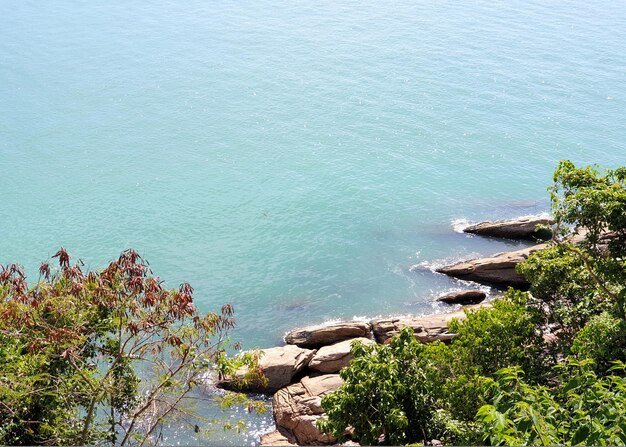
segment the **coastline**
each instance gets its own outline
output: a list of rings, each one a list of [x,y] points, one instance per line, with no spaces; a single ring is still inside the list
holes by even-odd
[[[338,388],[343,382],[337,373],[351,361],[351,344],[355,340],[365,343],[385,344],[404,327],[411,327],[417,340],[424,343],[439,341],[445,343],[450,341],[457,335],[449,332],[449,323],[454,319],[464,319],[468,311],[491,307],[490,301],[496,297],[492,294],[488,297],[484,292],[478,303],[462,305],[451,305],[447,311],[417,316],[411,314],[378,318],[328,322],[289,331],[282,337],[286,345],[258,350],[258,368],[266,380],[245,383],[241,380],[247,372],[219,381],[217,387],[239,391],[272,394],[272,410],[276,429],[261,436],[260,445],[325,445],[335,443],[335,439],[323,433],[317,428],[316,421],[326,416],[320,402],[322,397]],[[515,272],[515,266],[533,252],[545,248],[547,243],[537,243],[525,249],[497,254],[489,257],[464,261],[433,271],[453,277],[459,276],[446,270],[461,265],[464,272],[472,273],[477,267],[494,266],[499,276],[471,276],[469,282],[481,286],[488,285],[522,287],[526,285]],[[526,233],[513,232],[519,239],[530,238],[537,225],[528,225],[529,216],[507,221],[496,221],[496,236],[484,233],[479,236],[501,237],[502,227],[526,227]],[[546,215],[534,216],[541,225],[546,223]],[[465,291],[466,299],[475,300],[476,296]],[[459,295],[461,300],[464,293],[462,289]]]

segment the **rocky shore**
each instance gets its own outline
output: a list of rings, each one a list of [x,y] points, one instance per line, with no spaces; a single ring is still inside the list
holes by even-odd
[[[350,352],[352,343],[358,341],[365,344],[386,343],[404,327],[411,327],[419,341],[426,343],[435,341],[448,342],[457,335],[448,331],[449,322],[455,318],[462,319],[466,317],[466,311],[482,307],[488,307],[489,303],[479,304],[487,297],[483,291],[477,289],[453,292],[439,297],[438,301],[451,304],[468,304],[459,311],[425,316],[408,316],[374,319],[367,321],[350,321],[306,327],[289,332],[284,336],[285,346],[258,350],[258,366],[264,377],[263,381],[242,382],[247,370],[243,368],[232,376],[217,383],[220,388],[248,392],[260,392],[273,395],[272,404],[276,430],[261,437],[261,445],[326,445],[335,444],[336,440],[318,429],[316,422],[325,416],[321,403],[323,396],[339,388],[343,382],[338,372],[349,364],[352,357]],[[524,249],[500,254],[485,258],[466,261],[440,268],[437,272],[465,280],[521,288],[528,287],[525,278],[515,272],[515,266],[535,251],[545,248],[548,244],[539,244]],[[534,237],[537,226],[550,224],[552,220],[541,218],[534,219],[524,218],[483,224],[468,228],[468,232],[503,237],[527,238]]]
[[[338,372],[349,364],[352,357],[350,353],[352,342],[357,341],[365,344],[386,343],[404,327],[409,326],[414,330],[417,339],[425,343],[437,341],[447,342],[456,336],[448,331],[448,324],[454,318],[465,319],[465,310],[489,305],[488,304],[467,306],[460,311],[419,317],[411,316],[371,320],[367,322],[342,322],[325,325],[312,326],[292,331],[285,335],[286,345],[260,350],[258,364],[265,377],[264,383],[254,381],[245,383],[241,381],[247,371],[243,369],[234,376],[218,382],[217,387],[238,391],[273,394],[272,407],[277,430],[262,437],[260,445],[326,445],[335,443],[335,439],[317,430],[316,421],[325,415],[320,403],[323,396],[337,389],[343,383]]]

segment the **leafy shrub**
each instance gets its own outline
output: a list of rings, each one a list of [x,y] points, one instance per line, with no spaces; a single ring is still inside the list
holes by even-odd
[[[625,371],[626,365],[619,363],[611,370],[619,374],[599,378],[593,371],[591,360],[582,361],[570,360],[565,364],[557,366],[556,371],[560,373],[558,385],[553,388],[537,385],[533,386],[526,383],[523,378],[523,371],[517,367],[506,368],[498,372],[498,379],[491,389],[494,404],[482,406],[477,415],[477,420],[481,422],[484,432],[484,441],[494,445],[624,445],[626,441],[626,380],[623,376]]]
[[[584,328],[578,332],[573,342],[571,350],[578,358],[583,359],[588,358],[594,360],[595,370],[598,373],[603,374],[612,366],[615,361],[626,361],[626,323],[623,319],[616,318],[605,312],[599,315],[592,317]]]
[[[344,439],[346,426],[352,427],[353,437],[363,444],[383,443],[395,445],[439,439],[449,444],[470,444],[479,441],[478,429],[473,420],[477,410],[486,403],[484,389],[491,381],[490,376],[504,365],[514,364],[528,367],[540,379],[545,368],[541,368],[543,341],[537,327],[540,315],[524,306],[527,297],[522,293],[509,291],[506,298],[494,302],[493,307],[468,312],[466,319],[453,322],[449,327],[459,335],[448,345],[439,342],[423,345],[416,340],[410,328],[405,328],[387,345],[353,347],[353,361],[340,373],[345,382],[339,390],[321,400],[329,420],[322,422],[321,427],[340,439]]]
[[[528,306],[529,299],[527,293],[509,289],[503,298],[492,301],[492,308],[466,311],[467,318],[463,320],[452,320],[448,330],[459,335],[451,343],[452,356],[465,371],[473,367],[478,374],[490,376],[504,366],[518,365],[528,372],[533,381],[540,380],[549,366],[550,359],[544,357],[545,347],[541,329],[544,322],[544,314]]]
[[[323,398],[322,404],[328,416],[328,420],[320,422],[322,429],[333,434],[340,440],[345,438],[344,433],[348,426],[352,427],[356,438],[363,444],[373,445],[381,441],[386,444],[397,445],[428,439],[430,435],[430,423],[435,402],[435,397],[431,391],[420,359],[425,346],[415,340],[413,332],[410,328],[405,328],[387,345],[377,345],[367,346],[355,342],[352,348],[353,359],[350,366],[342,370],[340,374],[345,383],[341,388]]]

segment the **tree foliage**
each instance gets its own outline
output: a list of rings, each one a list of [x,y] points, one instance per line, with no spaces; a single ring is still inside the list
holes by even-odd
[[[626,168],[600,170],[597,166],[578,168],[568,161],[561,161],[555,171],[553,185],[550,189],[553,213],[556,221],[556,229],[551,248],[533,253],[527,261],[519,265],[518,270],[531,282],[531,292],[548,307],[550,318],[566,330],[567,336],[583,327],[590,317],[606,310],[625,319],[626,281]]]
[[[525,293],[510,291],[504,299],[494,302],[494,308],[468,311],[466,319],[454,321],[449,327],[459,335],[448,345],[440,342],[424,345],[416,340],[410,328],[405,328],[387,345],[364,346],[355,344],[352,351],[354,357],[349,367],[340,372],[345,384],[336,392],[325,397],[322,404],[329,418],[321,426],[342,440],[346,426],[353,427],[353,438],[367,445],[379,443],[395,445],[440,439],[453,444],[468,444],[480,440],[479,432],[472,420],[480,406],[486,403],[484,390],[494,373],[504,365],[519,365],[535,372],[538,378],[542,376],[541,335],[537,330],[539,314],[525,307]]]
[[[185,402],[202,377],[221,355],[228,331],[234,324],[232,307],[224,305],[219,313],[200,314],[193,305],[191,285],[183,283],[177,290],[167,290],[160,279],[152,275],[148,265],[135,251],[127,250],[100,272],[83,272],[81,262],[71,264],[69,254],[62,248],[54,257],[59,260],[59,269],[52,269],[48,263],[41,264],[39,281],[29,289],[23,269],[17,265],[4,266],[0,271],[0,362],[3,366],[0,378],[0,443],[13,445],[56,444],[84,445],[106,440],[117,445],[142,444],[151,440],[163,421],[185,411]]]
[[[431,411],[435,403],[435,398],[429,389],[421,359],[424,346],[415,340],[412,330],[407,327],[387,345],[377,345],[367,346],[357,342],[352,347],[353,360],[350,367],[342,370],[341,376],[346,383],[340,390],[324,398],[322,404],[328,415],[324,428],[333,432],[341,438],[347,426],[351,426],[358,435],[358,440],[366,445],[374,445],[382,439],[385,443],[393,445],[403,444],[428,437],[430,429]]]
[[[593,370],[591,360],[578,361],[570,360],[564,364],[555,367],[558,377],[558,385],[552,388],[530,385],[524,381],[523,372],[519,367],[504,368],[498,374],[498,379],[490,391],[493,395],[493,404],[483,406],[478,412],[477,417],[484,424],[485,442],[496,445],[626,445],[626,380],[625,376],[626,364],[619,362],[610,369],[611,375],[599,378]]]

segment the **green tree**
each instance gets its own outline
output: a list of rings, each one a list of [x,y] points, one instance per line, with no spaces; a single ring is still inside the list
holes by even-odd
[[[546,305],[550,319],[561,325],[562,332],[567,338],[584,326],[591,316],[606,311],[625,319],[626,283],[626,168],[600,170],[597,166],[577,167],[569,161],[561,161],[555,172],[553,185],[550,189],[553,215],[556,221],[553,244],[550,248],[533,253],[527,261],[518,265],[518,270],[530,281],[532,294]]]
[[[232,307],[225,305],[219,313],[200,314],[193,305],[191,285],[183,284],[176,290],[165,290],[162,282],[151,274],[148,264],[135,251],[127,250],[101,272],[83,272],[81,262],[71,265],[68,253],[63,248],[55,255],[60,267],[53,271],[46,262],[40,267],[40,279],[32,288],[28,288],[23,270],[17,265],[2,267],[0,274],[0,363],[2,367],[0,378],[0,444],[90,444],[105,440],[117,445],[142,444],[150,440],[162,422],[184,411],[191,392],[210,368],[222,358],[228,330],[234,326]]]
[[[339,390],[323,398],[322,404],[328,416],[327,420],[322,422],[322,428],[343,440],[345,431],[348,426],[353,428],[355,438],[365,445],[373,445],[381,442],[385,444],[398,445],[430,438],[430,424],[436,397],[429,388],[429,383],[421,361],[424,345],[416,341],[411,328],[405,328],[387,345],[377,345],[367,346],[357,342],[353,344],[352,353],[354,357],[349,367],[344,369],[340,373],[345,383]]]

